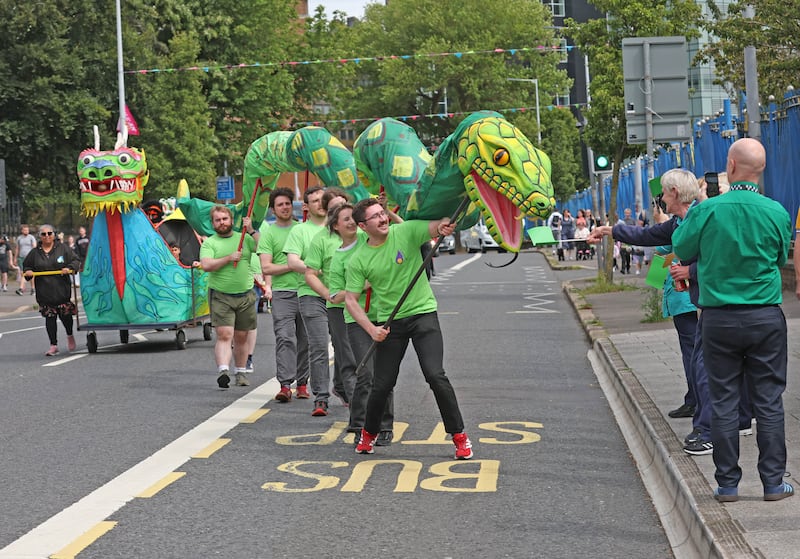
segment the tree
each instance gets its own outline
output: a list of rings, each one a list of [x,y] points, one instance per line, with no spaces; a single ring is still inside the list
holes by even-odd
[[[642,146],[627,144],[626,121],[624,102],[624,81],[622,71],[622,39],[630,37],[669,36],[681,35],[691,38],[699,35],[700,7],[692,0],[592,0],[592,4],[606,14],[606,18],[580,23],[568,18],[565,32],[588,57],[590,64],[592,105],[586,112],[587,123],[584,133],[585,142],[597,153],[611,154],[613,160],[611,194],[609,204],[609,217],[613,220],[617,213],[616,201],[621,163],[627,158],[642,154]],[[599,271],[600,278],[611,283],[612,277],[612,246],[610,242],[606,248],[605,268]]]
[[[478,0],[463,0],[459,2],[441,2],[437,0],[393,0],[387,5],[373,4],[368,6],[363,20],[353,28],[352,52],[361,56],[388,57],[377,62],[367,61],[360,63],[357,79],[349,89],[349,108],[355,118],[377,118],[389,115],[421,115],[470,112],[482,109],[499,109],[534,106],[533,84],[507,82],[508,77],[537,79],[543,105],[547,106],[555,95],[569,89],[569,80],[564,72],[558,69],[559,53],[549,49],[500,54],[488,52],[470,55],[468,51],[491,51],[496,48],[511,49],[526,46],[559,45],[554,37],[550,10],[537,0],[508,0],[501,9],[487,9],[485,2]],[[417,119],[413,125],[423,140],[435,144],[452,132],[460,119],[444,117]],[[468,52],[462,56],[426,56],[430,53],[455,53]],[[410,55],[401,59],[387,58],[402,55]],[[517,116],[507,114],[510,121]]]
[[[703,22],[703,28],[715,38],[697,55],[697,61],[704,63],[713,62],[716,72],[715,83],[725,86],[732,98],[745,89],[743,52],[746,46],[755,46],[758,50],[758,64],[759,92],[764,100],[771,94],[781,100],[788,85],[794,85],[800,72],[800,58],[797,54],[800,43],[800,23],[797,18],[797,4],[780,0],[752,0],[733,2],[728,5],[727,15],[712,1],[708,1],[711,17]],[[745,16],[744,11],[747,5],[752,5],[756,14],[753,19]]]

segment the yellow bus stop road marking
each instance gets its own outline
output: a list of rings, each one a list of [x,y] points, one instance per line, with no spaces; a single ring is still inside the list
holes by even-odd
[[[186,472],[172,472],[163,478],[158,482],[154,484],[144,491],[135,496],[138,498],[151,498],[164,488],[186,475]]]
[[[215,441],[199,452],[193,455],[192,458],[201,459],[209,458],[211,456],[218,450],[229,443],[231,439],[224,438],[220,438]]]
[[[85,549],[106,533],[115,527],[118,522],[110,521],[104,521],[97,524],[61,550],[50,556],[50,559],[73,559]]]

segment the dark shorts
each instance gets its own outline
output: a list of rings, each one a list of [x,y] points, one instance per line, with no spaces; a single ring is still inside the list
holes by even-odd
[[[257,328],[256,299],[255,291],[251,290],[243,294],[227,294],[214,290],[210,290],[210,305],[212,322],[215,327],[226,326],[232,327],[237,331],[249,331]]]

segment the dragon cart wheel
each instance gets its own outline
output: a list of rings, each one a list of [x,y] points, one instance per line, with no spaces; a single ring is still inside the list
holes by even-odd
[[[96,333],[92,331],[87,334],[87,349],[89,353],[96,353],[98,348],[97,337]]]
[[[176,335],[176,345],[177,349],[182,350],[186,349],[187,345],[186,337],[185,333],[182,329],[178,329]]]
[[[129,331],[127,330],[120,330],[120,342],[123,344],[127,344],[129,341]]]
[[[212,326],[210,322],[207,322],[203,324],[203,338],[207,341],[212,339]]]

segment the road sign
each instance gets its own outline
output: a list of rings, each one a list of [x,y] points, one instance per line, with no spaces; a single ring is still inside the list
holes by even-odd
[[[649,111],[652,116],[653,130],[653,141],[658,142],[681,141],[691,138],[692,129],[689,122],[688,57],[685,38],[681,36],[671,37],[639,37],[623,39],[624,98],[626,110],[627,144],[643,144],[647,142],[646,126]],[[646,77],[645,68],[650,68],[650,75]],[[651,107],[646,105],[649,96]]]
[[[231,176],[219,176],[216,178],[217,194],[217,199],[222,200],[231,200],[235,197],[234,184],[234,178]]]

